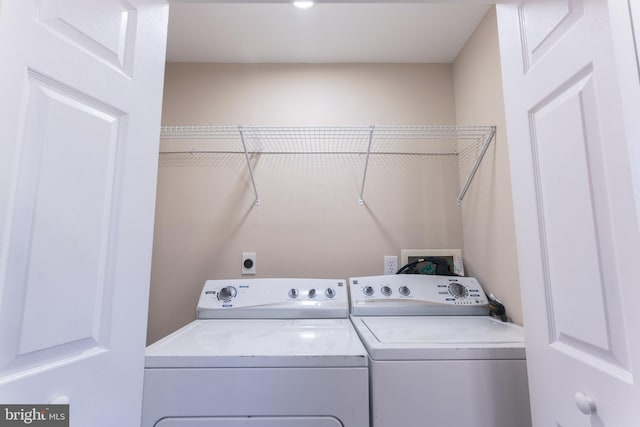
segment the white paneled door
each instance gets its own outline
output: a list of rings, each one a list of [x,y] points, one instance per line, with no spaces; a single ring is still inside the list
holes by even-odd
[[[54,400],[70,402],[71,426],[139,426],[154,211],[157,161],[168,8],[164,0],[3,0],[0,11],[0,236],[0,403],[43,404]]]
[[[639,401],[640,350],[636,327],[640,324],[638,277],[637,271],[640,240],[632,172],[640,167],[629,156],[638,142],[630,138],[628,104],[623,104],[615,54],[629,55],[634,61],[620,61],[636,65],[634,49],[615,50],[609,6],[606,0],[545,0],[498,6],[499,28],[509,139],[509,146],[526,336],[533,419],[535,426],[631,427],[640,425]],[[640,119],[636,104],[635,121]]]

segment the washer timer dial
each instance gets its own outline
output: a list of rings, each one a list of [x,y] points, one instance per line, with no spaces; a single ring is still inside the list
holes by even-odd
[[[237,294],[237,291],[235,287],[231,286],[226,286],[221,289],[218,293],[218,299],[224,302],[227,302],[234,298]]]
[[[463,298],[467,296],[468,292],[467,288],[463,285],[459,283],[453,283],[449,284],[448,289],[450,294],[456,298]]]

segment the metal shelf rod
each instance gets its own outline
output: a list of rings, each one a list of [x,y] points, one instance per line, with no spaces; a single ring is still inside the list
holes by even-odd
[[[371,152],[371,147],[373,139],[373,135],[375,127],[372,125],[370,128],[368,146],[367,150],[364,170],[361,190],[359,198],[359,203],[361,206],[364,205],[364,190],[365,186],[368,167],[369,160]]]
[[[472,181],[487,150],[490,143],[493,139],[496,133],[496,128],[497,127],[493,126],[489,134],[486,138],[482,146],[479,154],[476,159],[471,171],[464,185],[457,198],[457,204],[461,205],[464,198]]]
[[[242,126],[239,126],[238,128],[240,135],[241,141],[243,146],[245,157],[247,164],[255,196],[255,205],[258,206],[260,205],[260,199],[256,188],[253,170],[249,157],[245,140]]]

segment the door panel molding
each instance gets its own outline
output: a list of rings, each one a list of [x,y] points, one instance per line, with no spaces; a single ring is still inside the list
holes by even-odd
[[[109,2],[102,2],[98,0],[89,0],[79,3],[67,0],[38,0],[37,20],[54,34],[66,40],[88,54],[102,61],[117,70],[130,77],[132,77],[135,40],[135,30],[137,26],[137,11],[131,4],[124,0],[120,0]],[[97,20],[101,25],[87,25]],[[88,14],[93,17],[90,21],[85,19]]]
[[[637,67],[638,75],[638,80],[640,83],[640,15],[640,4],[636,1],[628,0],[628,5],[629,15],[634,47],[635,49],[635,58]]]
[[[624,336],[625,325],[619,311],[620,282],[614,266],[616,261],[615,234],[609,207],[610,188],[605,165],[606,154],[600,127],[593,65],[589,64],[544,98],[529,113],[533,167],[538,210],[538,220],[548,313],[549,343],[561,341],[567,346],[576,346],[576,350],[617,368],[629,369],[628,345]],[[599,319],[594,330],[594,318]]]
[[[104,350],[108,347],[109,317],[113,284],[108,273],[113,251],[111,226],[114,207],[119,197],[116,184],[119,156],[123,144],[125,113],[117,109],[33,70],[28,70],[28,100],[25,106],[25,128],[18,165],[18,177],[12,209],[13,224],[10,229],[11,240],[8,247],[7,288],[13,288],[17,299],[5,300],[2,309],[2,333],[11,334],[14,327],[18,332],[11,350],[7,346],[2,353],[0,373],[6,374],[13,369],[32,369],[36,367],[30,360],[46,364],[83,353]]]
[[[584,0],[554,0],[535,3],[528,3],[519,7],[518,12],[521,31],[520,35],[524,61],[523,66],[525,75],[541,59],[584,14]],[[531,25],[531,21],[536,21],[535,25]]]

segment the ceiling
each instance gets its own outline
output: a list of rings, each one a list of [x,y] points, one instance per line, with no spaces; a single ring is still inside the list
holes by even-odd
[[[450,3],[320,3],[309,9],[299,9],[288,3],[247,3],[241,4],[219,3],[172,3],[170,10],[167,62],[259,63],[448,63],[452,62],[489,8],[490,4]]]

